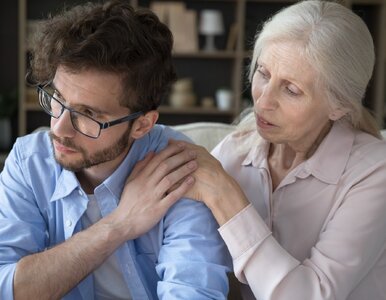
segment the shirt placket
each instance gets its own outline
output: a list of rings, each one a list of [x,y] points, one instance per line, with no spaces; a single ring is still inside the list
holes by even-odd
[[[129,289],[133,299],[149,299],[145,286],[141,280],[140,271],[137,267],[135,260],[136,254],[135,247],[133,241],[129,240],[121,245],[116,251],[117,259],[127,285]],[[97,190],[95,195],[102,214],[102,218],[110,214],[113,210],[117,208],[117,204],[118,202],[113,194],[106,187],[102,185]]]

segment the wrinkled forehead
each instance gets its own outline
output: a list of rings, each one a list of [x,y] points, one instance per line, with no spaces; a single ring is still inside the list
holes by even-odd
[[[309,87],[313,87],[319,76],[317,71],[309,61],[304,48],[301,44],[294,42],[281,42],[272,42],[267,44],[261,49],[261,53],[257,58],[257,64],[265,67],[268,69],[272,69],[272,72],[276,72],[280,76],[292,82],[298,82]]]

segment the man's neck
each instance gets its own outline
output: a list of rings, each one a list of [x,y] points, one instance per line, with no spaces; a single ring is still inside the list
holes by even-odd
[[[108,177],[112,175],[122,162],[125,158],[129,151],[129,149],[122,153],[117,157],[114,160],[99,164],[86,169],[81,170],[75,174],[83,190],[88,194],[94,194],[94,189],[107,179]]]

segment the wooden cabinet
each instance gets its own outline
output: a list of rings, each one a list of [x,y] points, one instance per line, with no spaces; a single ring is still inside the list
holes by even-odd
[[[174,51],[174,61],[179,78],[192,78],[194,92],[198,98],[195,107],[172,107],[166,102],[160,108],[160,122],[167,124],[178,124],[190,122],[205,121],[232,122],[238,115],[244,106],[251,103],[250,88],[247,82],[246,71],[249,61],[249,56],[256,30],[261,25],[263,21],[283,7],[295,2],[277,0],[273,1],[251,0],[189,0],[175,2],[184,4],[187,9],[195,11],[198,23],[201,12],[205,9],[211,9],[220,10],[223,16],[225,33],[215,38],[216,45],[218,50],[211,52],[203,52],[204,37],[198,34],[198,50],[183,52]],[[26,30],[29,20],[45,17],[50,11],[54,13],[64,5],[62,1],[56,0],[18,0],[19,6],[19,127],[19,134],[22,135],[41,125],[47,125],[49,120],[41,111],[37,103],[37,98],[33,99],[34,92],[27,89],[25,83],[26,64],[27,64]],[[385,84],[386,28],[386,0],[353,0],[347,2],[352,9],[365,20],[374,38],[377,56],[375,71],[364,104],[374,112],[381,125],[385,117]],[[227,87],[232,91],[233,97],[232,105],[229,110],[220,110],[216,107],[205,108],[201,106],[203,97],[215,97],[216,90],[222,87]],[[131,0],[132,5],[150,7],[152,1],[146,0]],[[233,47],[227,47],[232,29],[236,32],[236,37]]]

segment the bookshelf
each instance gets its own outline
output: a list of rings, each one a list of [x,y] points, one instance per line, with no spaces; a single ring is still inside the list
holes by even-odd
[[[173,55],[178,77],[192,79],[197,101],[196,106],[183,108],[176,108],[164,103],[160,108],[160,122],[171,125],[190,122],[211,121],[229,123],[233,121],[245,106],[251,103],[249,88],[245,75],[256,30],[262,23],[266,19],[280,9],[295,2],[291,0],[286,1],[278,0],[271,1],[253,0],[188,0],[175,2],[182,3],[188,9],[196,12],[197,22],[201,11],[205,9],[216,9],[222,12],[224,23],[224,34],[215,38],[215,42],[218,50],[214,52],[206,52],[202,50],[204,40],[204,36],[198,35],[198,50],[181,52],[175,51]],[[23,135],[42,125],[48,125],[48,120],[41,111],[37,103],[37,95],[33,96],[34,91],[28,90],[25,84],[25,77],[27,61],[27,25],[29,21],[46,16],[50,11],[55,12],[64,6],[64,1],[32,0],[18,0],[19,31],[19,47],[18,51],[19,71],[19,108],[18,121],[19,135]],[[374,73],[364,104],[373,111],[379,123],[383,125],[386,116],[385,109],[385,90],[386,22],[386,0],[354,0],[347,1],[347,5],[363,18],[369,27],[375,42],[377,59]],[[200,106],[201,100],[205,97],[215,98],[215,91],[221,87],[228,87],[233,93],[233,102],[231,108],[225,111],[221,111],[215,107],[207,108]],[[151,7],[151,0],[132,0],[131,5],[138,7]],[[231,29],[237,33],[234,45],[230,50],[227,46],[228,40]]]

